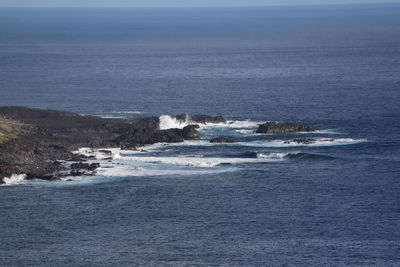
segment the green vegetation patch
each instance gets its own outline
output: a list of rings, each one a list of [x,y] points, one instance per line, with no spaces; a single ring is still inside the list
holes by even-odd
[[[18,138],[18,136],[29,133],[29,132],[32,128],[31,126],[17,121],[0,117],[0,143],[2,143],[8,141],[12,139]]]

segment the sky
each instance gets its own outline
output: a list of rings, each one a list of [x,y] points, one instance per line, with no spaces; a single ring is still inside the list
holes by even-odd
[[[111,0],[113,1],[107,0],[0,0],[0,7],[81,7],[178,7],[180,6],[185,7],[208,6],[257,6],[280,5],[302,5],[347,4],[376,3],[389,2],[396,3],[400,3],[400,0]]]

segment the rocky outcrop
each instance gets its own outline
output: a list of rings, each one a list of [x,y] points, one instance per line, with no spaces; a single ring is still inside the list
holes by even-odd
[[[0,133],[6,132],[7,136],[0,144],[0,184],[4,177],[8,177],[14,174],[26,174],[28,179],[39,178],[50,180],[54,173],[63,168],[59,161],[75,161],[77,165],[72,165],[72,174],[78,175],[82,170],[91,171],[97,167],[80,162],[86,158],[70,152],[82,147],[102,148],[107,147],[119,147],[125,149],[139,149],[141,145],[163,142],[168,143],[181,142],[185,139],[195,139],[199,137],[197,125],[189,125],[182,129],[175,129],[159,130],[159,118],[155,117],[141,118],[129,120],[117,119],[107,119],[94,116],[84,116],[64,111],[44,110],[21,107],[0,107]],[[189,115],[192,120],[200,123],[209,122],[224,122],[223,117],[213,117],[205,115]],[[177,118],[182,118],[183,115],[178,115]]]
[[[292,139],[294,140],[289,140],[282,142],[285,144],[290,144],[303,145],[314,144],[319,140],[311,139]],[[323,139],[324,142],[330,142],[334,141],[334,139]]]
[[[275,134],[281,134],[299,132],[311,132],[315,131],[311,126],[294,123],[286,122],[267,122],[267,123],[259,125],[258,129],[255,131],[256,133]]]
[[[71,165],[71,169],[84,170],[94,171],[96,169],[100,167],[100,165],[99,163],[95,163],[89,164],[90,163],[85,163],[81,161],[82,162],[72,163]]]
[[[199,138],[199,134],[198,129],[199,129],[199,125],[188,125],[182,129],[182,137],[185,139],[197,139]]]
[[[210,143],[233,143],[234,141],[233,139],[229,137],[228,137],[221,136],[217,137],[210,139]]]

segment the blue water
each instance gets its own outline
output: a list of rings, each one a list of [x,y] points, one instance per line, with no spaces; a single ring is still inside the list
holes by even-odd
[[[72,182],[52,183],[37,181],[0,187],[0,266],[132,266],[136,265],[165,266],[286,266],[400,266],[400,5],[378,5],[303,7],[167,9],[0,9],[0,105],[16,105],[67,110],[83,114],[125,118],[184,113],[198,113],[223,116],[242,125],[220,125],[203,127],[200,134],[204,140],[174,145],[158,145],[140,153],[122,153],[95,177],[77,179]],[[254,135],[255,123],[272,120],[301,122],[314,126],[319,132],[310,134]],[[238,143],[229,145],[209,145],[206,139],[222,134],[232,136]],[[294,138],[314,138],[321,141],[315,145],[285,146],[282,141]]]

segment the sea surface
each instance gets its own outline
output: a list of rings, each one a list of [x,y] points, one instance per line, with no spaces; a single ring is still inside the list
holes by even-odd
[[[112,150],[111,162],[101,152],[87,148],[79,152],[94,155],[102,165],[96,176],[88,178],[78,177],[69,182],[24,181],[16,175],[0,188],[0,266],[400,266],[400,5],[370,5],[242,8],[63,9],[0,9],[0,105],[18,105],[50,109],[59,109],[105,117],[128,118],[159,116],[163,128],[182,127],[186,124],[176,121],[169,115],[185,113],[225,116],[229,123],[201,125],[201,139],[177,144],[154,144],[137,151]],[[280,135],[253,134],[258,124],[267,121],[290,121],[312,125],[317,132]],[[208,139],[221,135],[233,137],[234,144],[209,144]],[[285,142],[294,139],[315,139],[314,144],[302,145]]]

